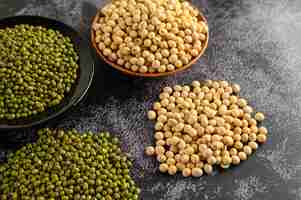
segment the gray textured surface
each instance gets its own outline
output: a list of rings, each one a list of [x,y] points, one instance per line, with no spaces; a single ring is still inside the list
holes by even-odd
[[[96,60],[97,71],[94,83],[85,102],[71,112],[68,117],[48,125],[52,127],[74,127],[80,130],[108,130],[113,132],[121,138],[124,150],[130,153],[135,162],[134,175],[142,190],[141,200],[184,200],[188,199],[223,200],[270,200],[274,199],[301,200],[301,157],[299,152],[301,148],[301,83],[301,0],[214,0],[200,0],[193,3],[203,9],[209,21],[211,35],[209,46],[204,56],[189,70],[176,76],[154,80],[124,78],[113,72],[107,70],[103,62]],[[239,83],[243,88],[242,93],[256,109],[265,112],[268,119],[264,122],[270,131],[269,142],[260,148],[250,159],[239,166],[223,172],[217,172],[212,176],[205,176],[199,179],[184,179],[179,176],[173,177],[165,176],[158,173],[154,159],[144,157],[143,152],[143,147],[152,143],[152,124],[146,120],[145,113],[163,85],[188,83],[195,79],[207,79],[224,79]],[[0,0],[0,16],[29,14],[46,16],[58,19],[82,31],[83,35],[87,36],[91,16],[95,14],[96,8],[104,3],[100,0],[44,0]],[[4,158],[5,154],[21,145],[34,140],[31,130],[24,130],[9,138],[2,138],[0,144],[0,158]],[[80,16],[83,17],[84,26],[80,29]]]

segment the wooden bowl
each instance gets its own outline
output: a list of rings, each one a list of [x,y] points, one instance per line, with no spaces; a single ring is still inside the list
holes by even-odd
[[[178,72],[184,71],[185,70],[192,66],[204,53],[208,45],[209,37],[209,30],[206,34],[206,40],[201,51],[198,56],[193,59],[187,64],[182,67],[175,70],[161,73],[158,72],[154,73],[146,73],[134,72],[119,65],[118,64],[111,61],[105,56],[103,55],[101,50],[99,50],[98,46],[95,40],[96,34],[95,36],[95,31],[92,26],[96,23],[99,18],[103,16],[99,10],[93,19],[91,29],[91,39],[93,46],[96,50],[97,54],[108,64],[119,71],[127,75],[133,76],[144,77],[158,77],[172,75]],[[200,11],[200,13],[198,17],[199,21],[204,21],[207,25],[208,26],[207,20],[206,19]]]

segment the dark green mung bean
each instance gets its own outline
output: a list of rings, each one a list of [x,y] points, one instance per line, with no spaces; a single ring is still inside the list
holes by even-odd
[[[114,200],[137,200],[140,191],[128,173],[131,166],[131,161],[120,151],[118,139],[113,137],[108,133],[93,134],[89,132],[81,134],[74,130],[69,131],[45,129],[38,131],[39,137],[36,143],[24,146],[19,150],[8,156],[8,162],[0,165],[0,200],[6,200],[11,199],[15,200],[24,199],[51,199],[55,200],[60,199],[77,200],[87,199]]]
[[[79,67],[77,63],[79,58],[69,37],[65,37],[60,33],[51,29],[47,29],[39,26],[21,25],[17,25],[11,28],[0,29],[0,119],[10,120],[28,117],[44,111],[48,108],[56,105],[60,103],[64,97],[66,93],[70,92],[72,86],[77,78],[77,71]]]

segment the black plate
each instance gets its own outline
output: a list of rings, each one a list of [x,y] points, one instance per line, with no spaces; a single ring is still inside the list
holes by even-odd
[[[68,93],[60,104],[34,116],[25,119],[11,120],[13,121],[4,120],[0,121],[0,130],[9,130],[22,128],[26,128],[38,125],[47,121],[55,118],[62,114],[72,107],[78,104],[82,98],[83,98],[91,84],[93,78],[94,72],[94,62],[91,54],[91,50],[88,41],[80,37],[79,33],[69,26],[61,22],[55,20],[42,17],[38,16],[15,16],[0,20],[0,29],[8,27],[12,27],[18,24],[26,24],[45,27],[60,31],[64,35],[70,37],[74,44],[77,52],[79,56],[79,62],[78,79],[72,88],[70,93]]]

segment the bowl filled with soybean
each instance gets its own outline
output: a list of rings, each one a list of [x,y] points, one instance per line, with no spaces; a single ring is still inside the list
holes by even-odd
[[[61,22],[51,19],[35,16],[18,16],[7,18],[0,20],[0,130],[23,128],[34,126],[55,118],[62,114],[75,105],[81,100],[86,93],[91,83],[94,72],[94,66],[88,43],[72,28]]]
[[[187,69],[193,65],[203,54],[208,45],[209,35],[207,20],[200,11],[187,1],[171,0],[162,0],[158,1],[146,0],[142,1],[134,0],[122,0],[120,1],[113,1],[107,4],[98,11],[92,23],[91,34],[92,43],[98,54],[104,61],[112,67],[125,74],[134,76],[151,77],[165,76],[174,74]]]

